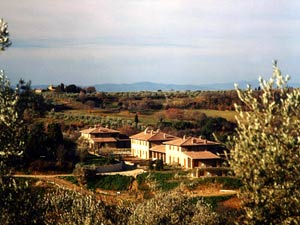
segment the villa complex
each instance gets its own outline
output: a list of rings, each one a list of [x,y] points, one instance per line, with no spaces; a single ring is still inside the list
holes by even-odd
[[[219,143],[200,138],[188,137],[179,138],[172,135],[167,134],[158,130],[157,131],[146,129],[145,131],[137,134],[130,137],[131,141],[131,151],[132,155],[144,159],[162,159],[164,163],[172,165],[177,165],[187,169],[196,168],[217,167],[221,167],[223,161],[225,160],[219,156],[224,153],[224,150]]]
[[[224,154],[224,150],[219,143],[207,140],[202,138],[188,137],[185,136],[181,138],[165,133],[159,130],[153,130],[148,128],[141,132],[134,135],[130,136],[130,143],[128,137],[123,137],[119,131],[107,128],[96,126],[96,127],[87,129],[80,131],[82,137],[88,140],[90,148],[96,151],[100,150],[102,148],[119,148],[130,147],[131,143],[131,155],[141,159],[150,160],[154,160],[161,159],[166,164],[180,166],[186,169],[200,168],[198,169],[222,167],[222,163],[224,162],[224,157],[220,157]]]

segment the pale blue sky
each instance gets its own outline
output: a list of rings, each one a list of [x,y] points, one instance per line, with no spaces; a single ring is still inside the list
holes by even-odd
[[[35,84],[63,83],[68,84],[90,85],[98,83],[128,83],[146,81],[180,84],[198,84],[232,82],[243,80],[253,80],[262,75],[269,78],[272,68],[272,60],[277,59],[283,72],[292,75],[292,82],[300,82],[299,72],[300,60],[300,1],[260,0],[253,1],[227,0],[84,0],[28,0],[24,1],[12,0],[3,0],[0,4],[0,16],[8,22],[13,46],[0,55],[0,67],[5,70],[12,83],[16,83],[19,78],[30,80]]]

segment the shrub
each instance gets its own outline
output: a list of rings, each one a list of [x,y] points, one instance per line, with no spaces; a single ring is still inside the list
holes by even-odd
[[[134,178],[130,176],[114,175],[107,175],[101,176],[103,175],[99,176],[96,176],[95,178],[87,180],[87,184],[88,188],[94,190],[98,188],[108,190],[117,190],[115,191],[122,190],[128,190],[129,186],[130,186],[134,179]]]
[[[145,173],[138,175],[136,179],[138,183],[139,186],[137,187],[141,190],[146,190],[151,189],[151,187],[149,187],[149,185],[153,187],[152,188],[157,189],[164,191],[168,191],[173,189],[179,186],[180,182],[181,181],[174,180],[174,173],[166,173],[158,172],[155,172],[151,173]]]
[[[60,176],[62,177],[58,177],[60,178],[68,181],[72,183],[77,185],[78,184],[78,180],[77,177],[73,176]]]
[[[187,186],[191,190],[196,188],[199,185],[217,184],[221,184],[223,189],[237,189],[243,186],[241,180],[235,177],[202,177],[188,183]]]

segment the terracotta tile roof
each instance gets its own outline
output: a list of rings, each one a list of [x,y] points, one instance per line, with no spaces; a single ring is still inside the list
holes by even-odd
[[[104,138],[92,138],[93,142],[96,143],[106,143],[113,142],[117,142],[117,140],[115,138],[111,137],[108,137]]]
[[[190,146],[197,146],[214,145],[218,145],[219,143],[200,138],[189,137],[187,138],[177,138],[177,139],[165,142],[164,143],[164,144],[178,146],[183,146],[181,147]]]
[[[86,130],[82,130],[79,132],[86,134],[97,134],[102,133],[100,134],[107,133],[119,133],[119,131],[103,127],[93,127],[95,128],[84,129]]]
[[[165,146],[166,145],[157,145],[153,147],[149,150],[151,151],[163,153],[166,153]]]
[[[185,154],[189,157],[193,159],[220,159],[220,157],[216,155],[211,152],[207,151],[188,151],[183,153]]]
[[[160,130],[155,131],[153,130],[147,129],[144,131],[139,133],[129,137],[131,138],[129,139],[134,139],[148,141],[166,141],[171,140],[176,138],[175,136],[171,135],[165,133],[160,131]]]

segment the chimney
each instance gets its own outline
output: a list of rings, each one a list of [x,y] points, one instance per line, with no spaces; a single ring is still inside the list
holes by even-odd
[[[147,133],[149,128],[147,127],[144,132],[146,135]]]
[[[186,139],[186,135],[184,135],[183,138],[184,141]]]

